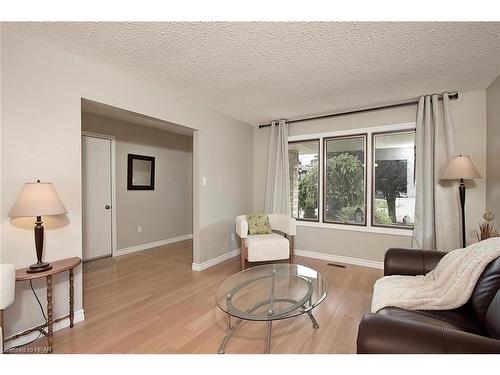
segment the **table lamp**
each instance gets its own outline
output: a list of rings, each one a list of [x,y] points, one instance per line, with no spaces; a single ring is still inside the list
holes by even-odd
[[[462,217],[462,243],[463,247],[466,247],[465,212],[465,202],[466,190],[464,180],[467,179],[482,178],[469,156],[465,156],[459,155],[450,159],[440,179],[449,180],[460,180],[459,191]]]
[[[50,264],[42,261],[44,237],[44,229],[42,220],[42,216],[48,216],[61,215],[67,213],[67,210],[60,199],[51,183],[41,182],[25,183],[25,184],[18,197],[8,216],[11,217],[36,217],[35,227],[34,228],[35,244],[37,259],[37,263],[30,266],[27,272],[33,273],[46,271],[52,268]]]

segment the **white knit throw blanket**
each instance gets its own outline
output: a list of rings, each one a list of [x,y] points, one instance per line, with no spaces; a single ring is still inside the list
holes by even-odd
[[[435,269],[425,275],[413,276],[385,276],[375,282],[371,312],[376,312],[385,307],[397,307],[409,310],[447,310],[457,308],[465,304],[469,299],[478,279],[488,263],[500,256],[500,237],[495,237],[471,245],[465,248],[453,250],[442,258]]]

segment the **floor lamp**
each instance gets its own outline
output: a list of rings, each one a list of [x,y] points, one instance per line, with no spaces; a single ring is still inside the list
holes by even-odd
[[[467,179],[482,178],[469,156],[465,156],[459,155],[450,159],[441,177],[444,180],[459,180],[459,193],[461,208],[462,232],[462,246],[466,248],[466,239],[465,216],[465,204],[466,188],[463,180]]]

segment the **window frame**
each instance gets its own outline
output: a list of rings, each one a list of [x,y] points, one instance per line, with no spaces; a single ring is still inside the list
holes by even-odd
[[[321,202],[320,204],[321,196],[321,190],[320,186],[321,182],[320,180],[321,158],[320,151],[321,153],[321,139],[318,137],[314,138],[310,138],[292,141],[288,141],[288,145],[295,143],[300,143],[316,141],[318,144],[317,155],[318,153],[318,166],[319,166],[317,179],[318,181],[318,212],[317,219],[300,218],[296,218],[292,216],[295,220],[300,221],[306,222],[319,223],[321,214],[320,216]]]
[[[388,124],[368,127],[362,127],[324,132],[306,133],[298,135],[289,135],[288,142],[319,139],[320,150],[319,159],[319,163],[320,167],[319,174],[320,181],[323,181],[324,159],[324,138],[344,136],[350,136],[362,134],[367,134],[366,147],[368,152],[365,152],[366,166],[373,165],[371,149],[372,149],[372,134],[384,132],[391,133],[399,131],[415,131],[416,127],[416,122],[407,122],[405,123]],[[381,227],[372,225],[372,204],[367,204],[365,217],[371,220],[366,219],[367,223],[363,226],[352,224],[344,224],[325,222],[323,220],[323,196],[324,192],[323,183],[319,183],[319,191],[321,198],[317,201],[320,206],[319,213],[319,221],[297,220],[297,226],[318,228],[334,230],[338,230],[362,232],[392,235],[407,237],[413,236],[413,228],[400,228],[392,226],[387,226]],[[369,187],[372,183],[372,168],[365,168],[366,180]],[[372,197],[372,189],[366,189],[366,202],[371,201]]]
[[[375,189],[375,154],[376,150],[375,143],[375,137],[379,135],[404,134],[415,134],[415,138],[414,155],[416,159],[416,129],[411,130],[402,130],[390,131],[372,132],[371,135],[372,155],[371,170],[372,177],[371,182],[371,215],[370,222],[372,227],[395,228],[405,230],[413,230],[414,224],[410,225],[398,224],[379,224],[375,223],[374,218]],[[414,169],[414,174],[416,171]]]
[[[322,182],[323,186],[322,203],[322,222],[326,224],[330,224],[349,225],[366,227],[368,225],[367,192],[367,153],[368,133],[359,133],[357,134],[338,136],[323,137],[323,158],[322,163],[323,167],[323,174]],[[364,181],[364,223],[348,223],[337,221],[328,221],[325,219],[326,215],[326,197],[327,177],[325,172],[326,170],[327,159],[326,155],[327,151],[327,142],[332,140],[349,139],[353,139],[355,138],[362,138],[364,141],[364,158],[363,163],[364,171],[363,175]]]

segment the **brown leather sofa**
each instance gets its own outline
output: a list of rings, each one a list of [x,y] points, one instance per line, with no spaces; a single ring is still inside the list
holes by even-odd
[[[482,273],[468,302],[462,307],[453,310],[433,311],[410,311],[392,307],[385,308],[376,313],[365,314],[359,326],[357,342],[357,353],[362,354],[374,353],[385,354],[493,353],[500,353],[500,257],[488,264]],[[390,248],[386,253],[384,263],[384,275],[422,275],[432,270],[446,253],[434,251]]]

